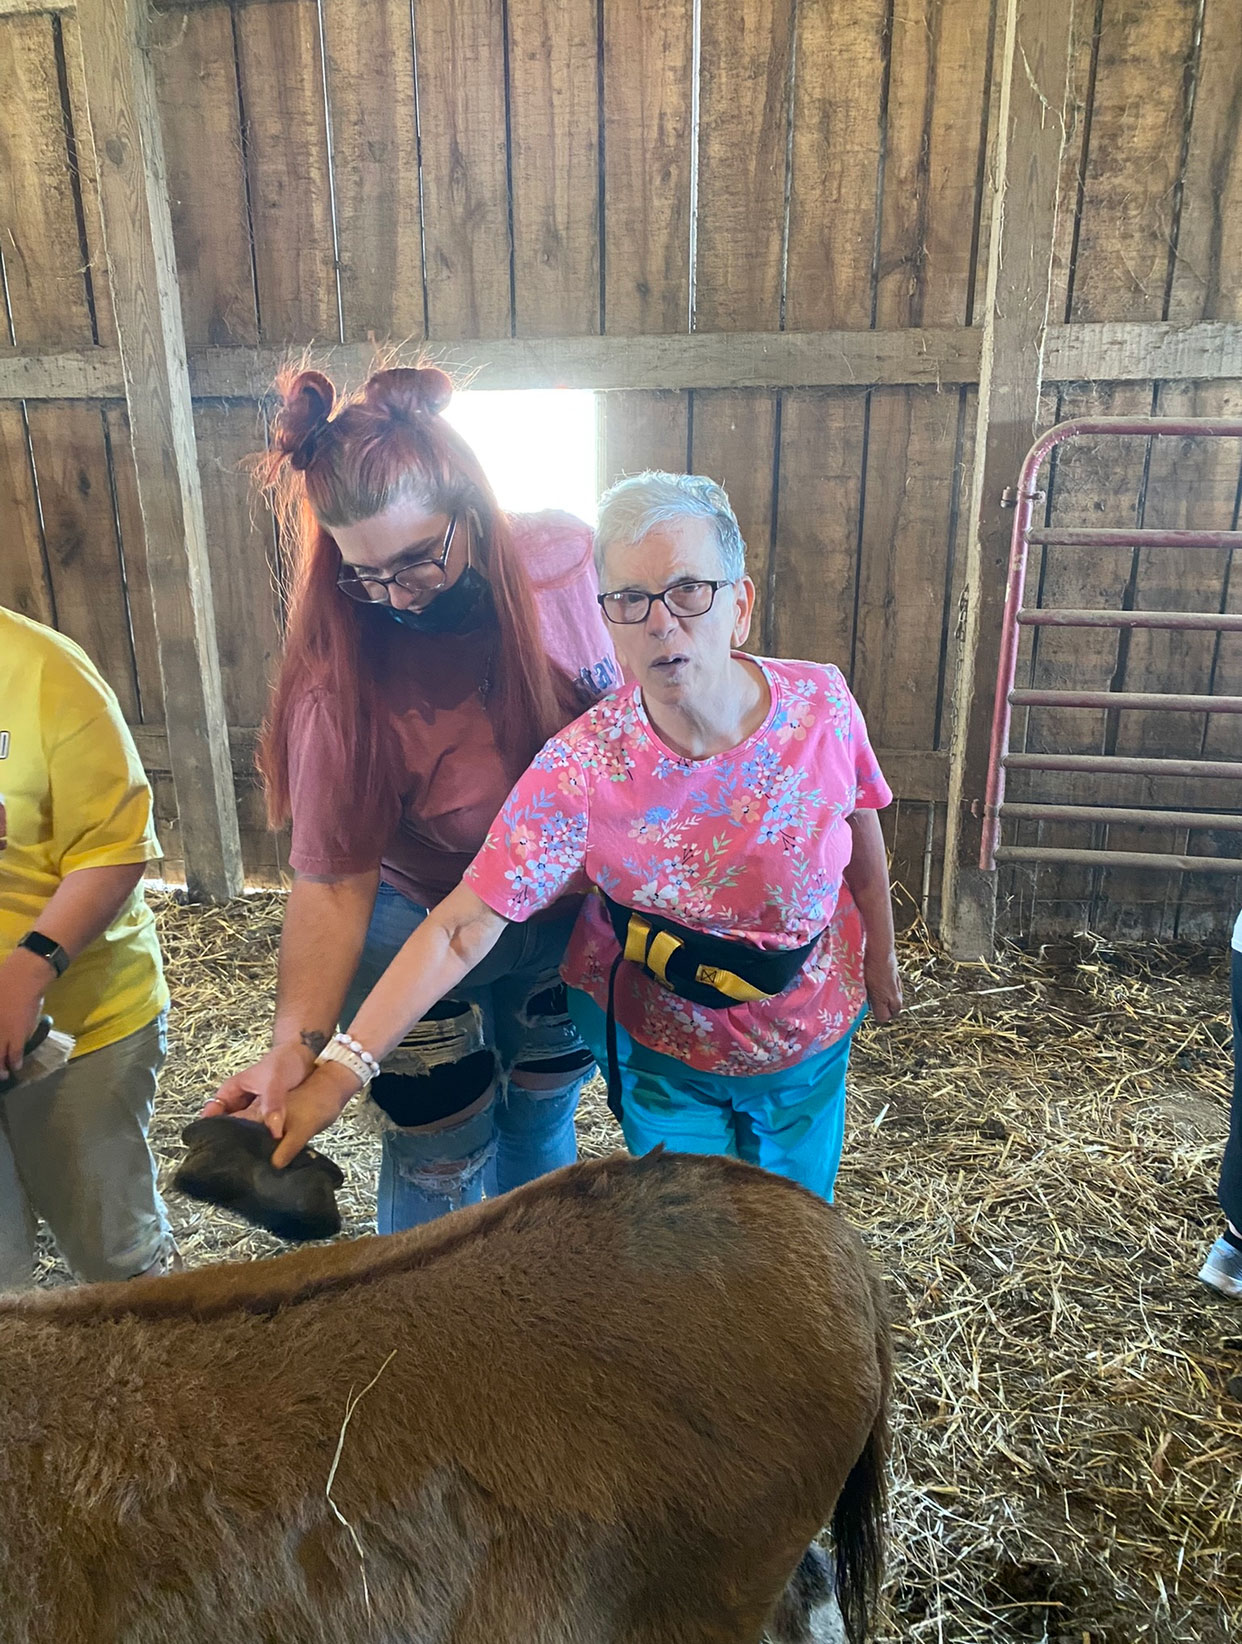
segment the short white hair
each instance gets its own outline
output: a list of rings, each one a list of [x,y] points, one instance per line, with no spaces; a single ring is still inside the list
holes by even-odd
[[[745,574],[745,545],[734,513],[724,489],[708,477],[659,471],[647,471],[619,481],[601,496],[594,548],[597,577],[602,578],[605,552],[611,545],[634,546],[657,526],[685,518],[709,519],[714,523],[723,575],[735,583]]]

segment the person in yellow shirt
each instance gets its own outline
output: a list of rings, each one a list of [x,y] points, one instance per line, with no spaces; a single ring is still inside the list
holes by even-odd
[[[151,792],[115,696],[80,647],[46,627],[0,607],[0,1084],[20,1066],[23,1049],[43,1013],[76,1039],[73,1057],[60,1071],[0,1093],[0,1290],[31,1284],[36,1216],[46,1220],[68,1265],[81,1280],[121,1279],[164,1271],[177,1260],[147,1134],[165,1050],[168,996],[153,919],[140,886],[146,863],[161,855],[153,827]]]

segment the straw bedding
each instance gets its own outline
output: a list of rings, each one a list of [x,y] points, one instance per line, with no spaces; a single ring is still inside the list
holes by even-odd
[[[863,1230],[889,1278],[899,1357],[889,1602],[882,1638],[971,1644],[1014,1638],[1077,1644],[1224,1644],[1242,1629],[1242,1309],[1201,1288],[1193,1275],[1219,1220],[1211,1192],[1226,1125],[1230,1068],[1224,955],[1206,950],[1107,947],[1086,938],[1028,955],[1010,950],[995,966],[954,966],[918,934],[901,947],[909,1011],[893,1029],[864,1029],[852,1060],[850,1124],[838,1203]],[[222,910],[187,906],[170,895],[153,895],[175,1002],[171,1049],[153,1136],[166,1167],[180,1154],[179,1130],[220,1078],[261,1051],[270,1015],[282,897],[258,894]],[[279,1245],[226,1216],[171,1201],[180,1245],[189,1263],[264,1255]],[[377,1142],[346,1121],[324,1140],[348,1177],[340,1198],[348,1236],[371,1227]],[[581,1108],[582,1153],[608,1153],[619,1143],[597,1081]],[[63,1279],[48,1253],[43,1281]]]

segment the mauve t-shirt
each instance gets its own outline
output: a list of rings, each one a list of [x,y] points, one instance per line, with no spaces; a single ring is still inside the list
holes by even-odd
[[[291,867],[300,874],[337,876],[365,872],[380,864],[382,878],[420,906],[433,906],[454,889],[481,846],[513,783],[496,748],[492,725],[479,690],[496,644],[493,624],[467,634],[402,634],[394,645],[387,693],[409,776],[399,804],[371,837],[362,836],[335,774],[318,752],[327,745],[324,694],[310,692],[294,714],[289,747],[292,817]],[[620,680],[612,644],[598,606],[589,527],[566,513],[510,516],[511,533],[533,584],[546,653],[580,683],[584,708]]]

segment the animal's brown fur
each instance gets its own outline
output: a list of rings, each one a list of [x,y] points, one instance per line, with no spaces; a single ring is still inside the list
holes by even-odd
[[[799,1559],[848,1484],[854,1601],[874,1577],[886,1436],[888,1341],[875,1269],[839,1213],[802,1190],[728,1159],[665,1156],[579,1165],[424,1230],[152,1280],[0,1301],[0,1632],[4,1644],[551,1644],[734,1644],[757,1640]],[[368,1612],[358,1551],[324,1494],[347,1405],[393,1354],[347,1427],[332,1495],[364,1549]]]

